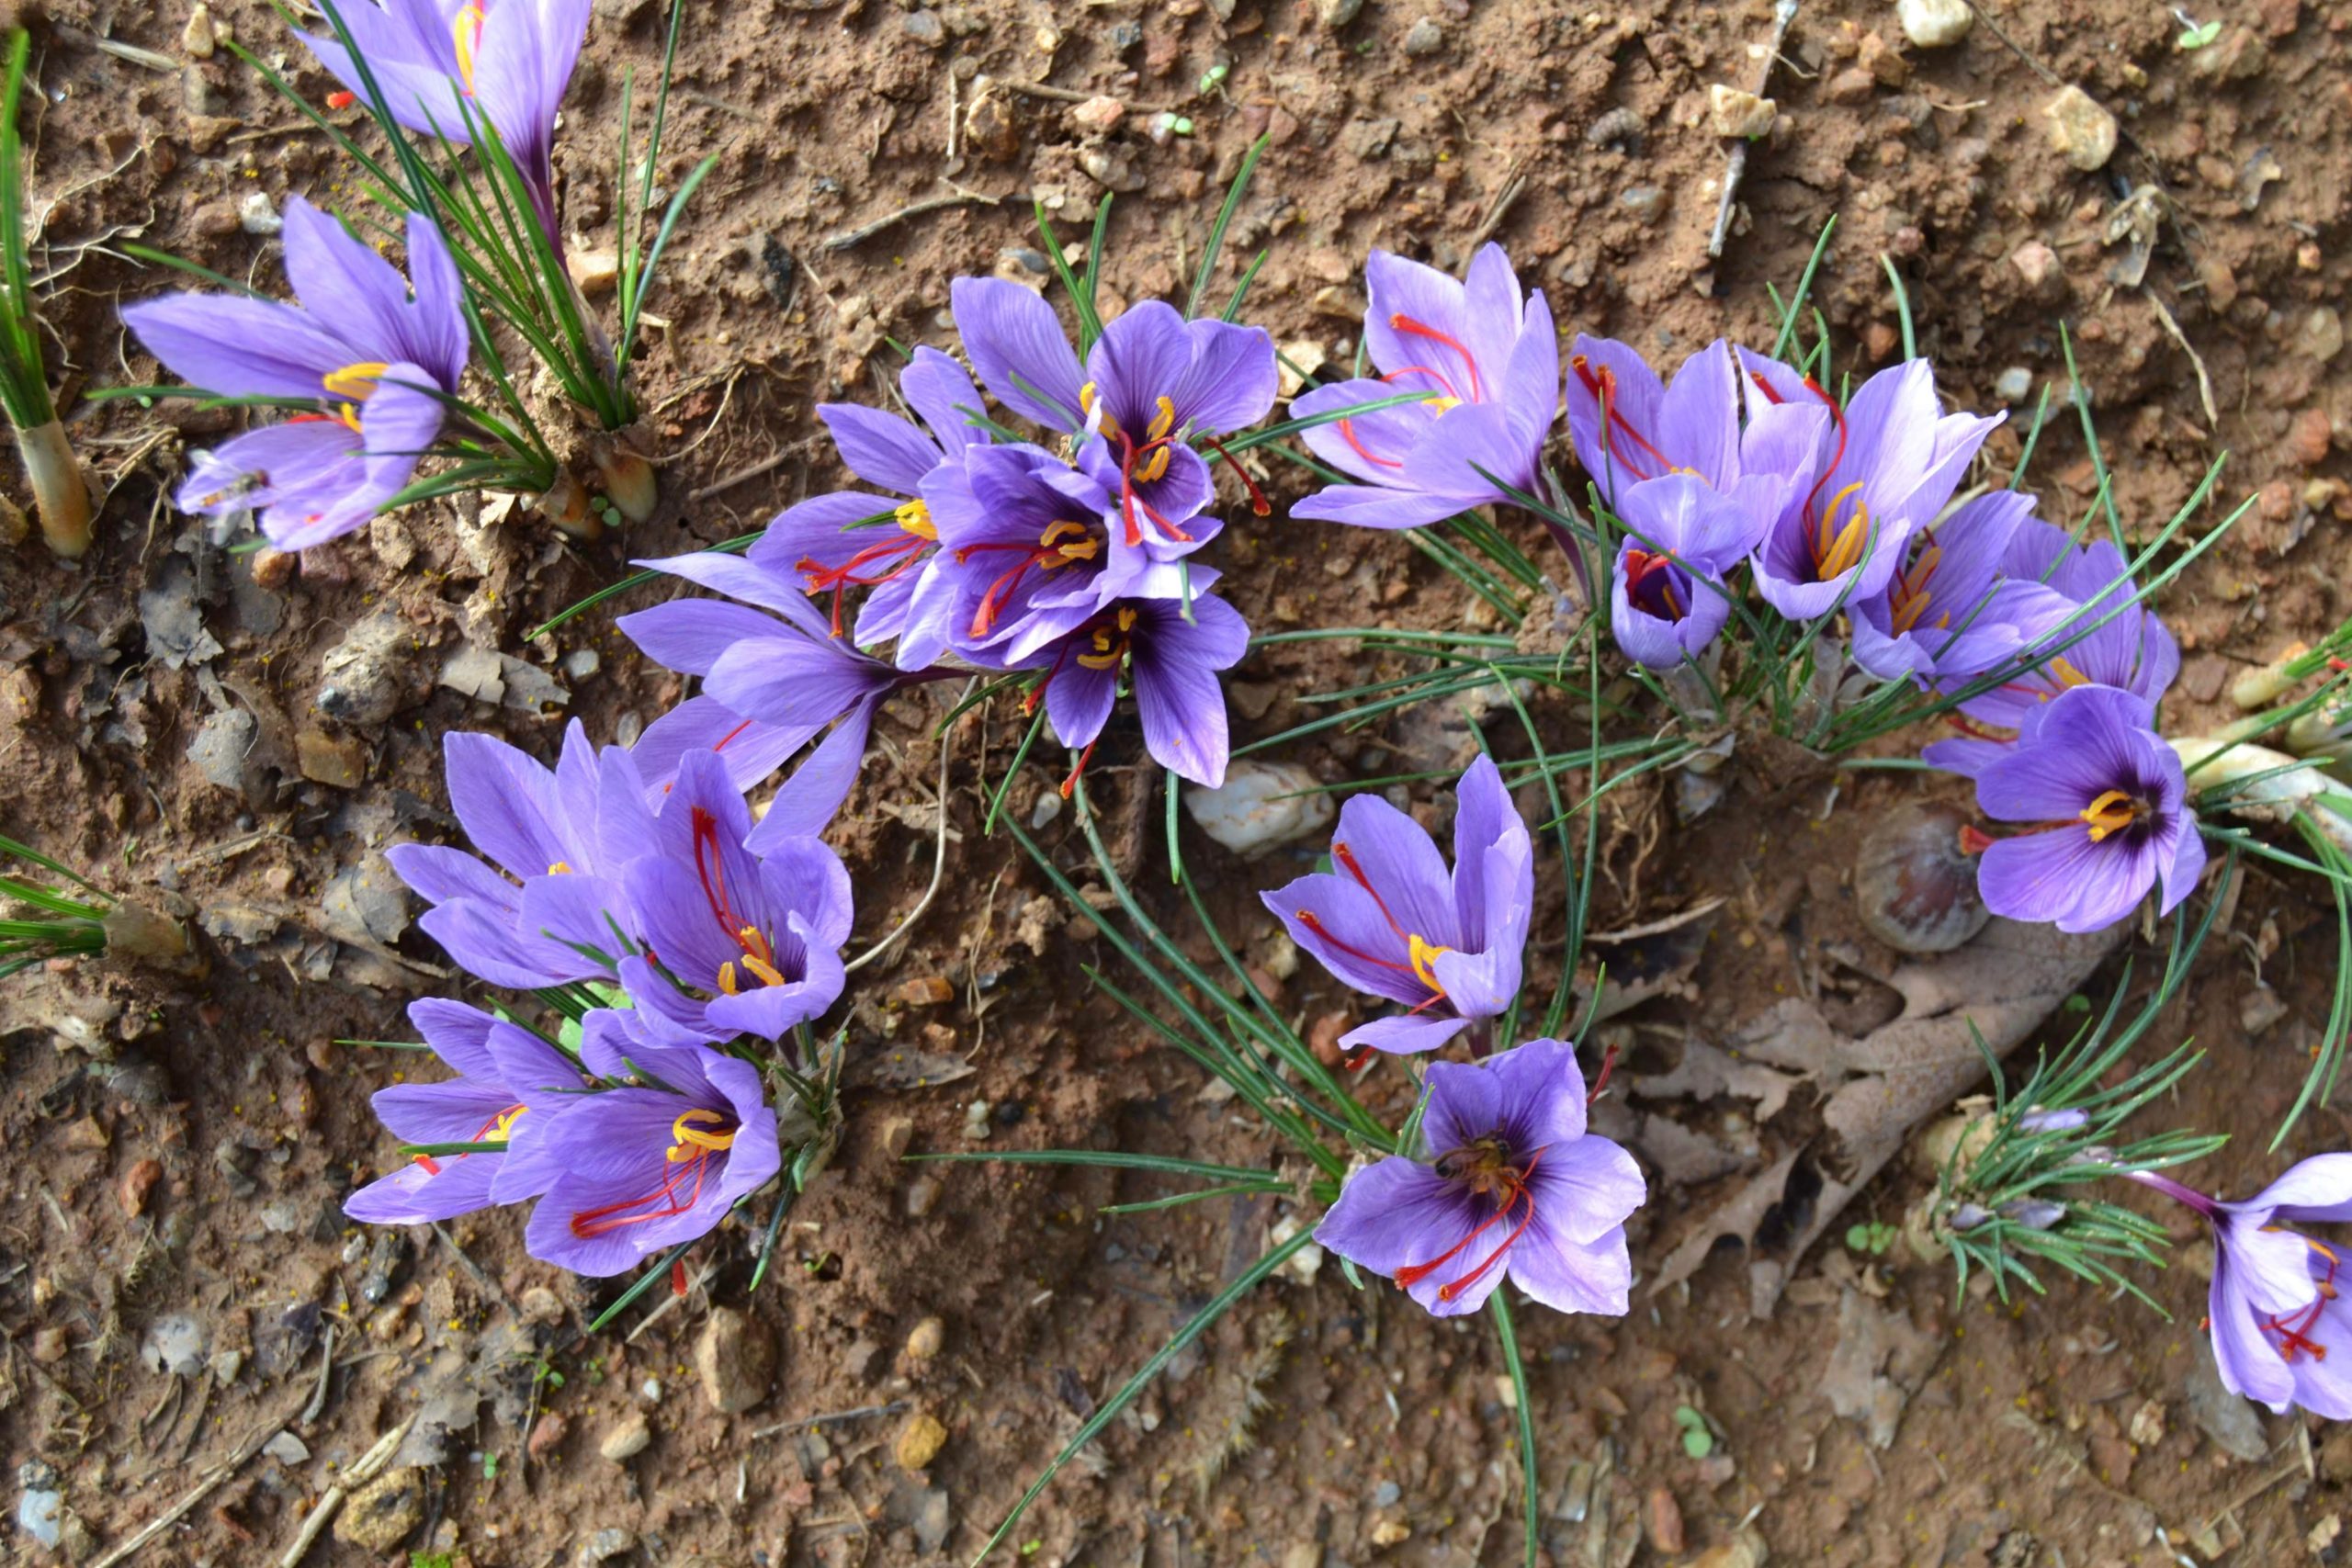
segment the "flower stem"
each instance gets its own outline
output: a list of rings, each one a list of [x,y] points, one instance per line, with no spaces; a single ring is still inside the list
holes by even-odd
[[[17,443],[36,501],[40,524],[50,547],[60,557],[77,560],[88,550],[92,538],[92,508],[89,488],[61,422],[53,419],[44,424],[17,431]]]
[[[2146,1170],[2135,1170],[2121,1173],[2128,1179],[2163,1193],[2194,1209],[2210,1220],[2215,1216],[2218,1205],[2214,1200],[2171,1179]]]

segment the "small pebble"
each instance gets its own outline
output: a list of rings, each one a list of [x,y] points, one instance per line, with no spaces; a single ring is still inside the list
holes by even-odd
[[[1775,100],[1718,82],[1709,86],[1710,130],[1718,137],[1752,141],[1769,134],[1778,115]]]
[[[2048,135],[2052,146],[2074,169],[2092,173],[2105,166],[2115,152],[2119,132],[2115,117],[2077,85],[2068,85],[2042,107],[2042,115],[2050,121]]]
[[[290,1467],[306,1463],[311,1456],[311,1450],[300,1438],[289,1431],[279,1431],[265,1444],[262,1451],[284,1465]]]
[[[1996,379],[1994,389],[1996,398],[2005,404],[2017,405],[2028,400],[2032,390],[2033,378],[2031,370],[2023,367],[2011,367],[2001,371]]]
[[[990,1135],[990,1116],[993,1107],[989,1100],[982,1099],[971,1101],[967,1107],[963,1135],[969,1141],[986,1141]]]
[[[942,1450],[949,1435],[946,1427],[935,1416],[927,1412],[918,1412],[910,1416],[898,1434],[894,1446],[894,1458],[902,1471],[916,1472],[927,1468]]]
[[[1443,47],[1444,36],[1442,28],[1435,19],[1425,16],[1417,20],[1408,31],[1402,45],[1404,52],[1409,57],[1423,57],[1435,53]]]
[[[1327,29],[1337,30],[1351,23],[1362,12],[1364,0],[1317,0],[1317,17]]]
[[[1965,0],[1899,0],[1896,7],[1898,23],[1906,39],[1916,47],[1928,49],[1949,47],[1961,41],[1972,28],[1975,15]]]
[[[572,681],[582,681],[595,675],[601,668],[601,657],[594,649],[582,648],[572,651],[565,656],[561,662],[562,672]]]
[[[609,1527],[597,1530],[581,1548],[576,1561],[585,1568],[589,1568],[620,1558],[637,1546],[637,1538],[631,1530],[617,1527]]]
[[[2334,308],[2323,305],[2312,310],[2301,324],[2297,333],[2294,345],[2297,351],[2316,361],[2324,364],[2333,360],[2343,349],[2346,338],[2345,329],[2339,312]]]
[[[182,51],[191,60],[202,61],[213,58],[217,46],[213,17],[208,5],[199,0],[191,10],[182,36]]]
[[[1334,808],[1318,778],[1298,764],[1245,760],[1232,764],[1219,788],[1187,787],[1182,794],[1187,814],[1213,840],[1246,859],[1267,852],[1283,843],[1320,831],[1331,822]]]
[[[533,1427],[526,1445],[526,1454],[535,1461],[543,1460],[560,1447],[568,1434],[570,1422],[560,1413],[548,1412],[542,1414]]]
[[[258,236],[275,236],[282,231],[285,223],[266,192],[256,190],[249,193],[239,208],[239,224],[245,232]]]
[[[729,1308],[714,1308],[695,1347],[695,1366],[711,1408],[725,1416],[752,1409],[767,1397],[777,1361],[775,1336],[764,1322]]]
[[[1669,1557],[1680,1554],[1686,1547],[1684,1522],[1678,1504],[1671,1490],[1663,1483],[1652,1487],[1646,1496],[1644,1516],[1645,1529],[1654,1551]]]
[[[631,1410],[604,1434],[597,1446],[600,1456],[610,1462],[621,1463],[643,1451],[651,1443],[652,1434],[649,1420],[643,1412]]]
[[[944,1325],[942,1319],[934,1315],[922,1318],[910,1333],[904,1346],[905,1354],[912,1360],[926,1361],[937,1357],[944,1345]]]
[[[938,13],[928,10],[918,10],[910,13],[901,21],[907,34],[928,46],[938,47],[944,41],[945,28]]]

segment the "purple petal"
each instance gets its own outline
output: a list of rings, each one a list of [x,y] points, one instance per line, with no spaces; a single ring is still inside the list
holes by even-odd
[[[345,344],[299,311],[283,304],[249,299],[180,293],[125,307],[121,316],[143,347],[182,380],[204,390],[226,396],[260,396],[311,399],[324,396],[323,377],[351,362]]]
[[[1271,411],[1278,389],[1278,369],[1272,340],[1262,327],[1241,327],[1217,320],[1199,320],[1187,325],[1193,358],[1169,395],[1178,412],[1179,427],[1216,435],[1256,424]]]
[[[951,308],[967,351],[978,376],[1001,403],[1044,425],[1066,433],[1075,432],[1083,424],[1079,393],[1085,376],[1054,310],[1038,294],[1006,279],[958,276],[951,286]]]
[[[1508,1255],[1508,1274],[1512,1282],[1539,1303],[1558,1312],[1622,1315],[1627,1312],[1633,1277],[1625,1235],[1621,1225],[1584,1244],[1560,1237],[1544,1215],[1532,1224]]]
[[[853,404],[820,404],[817,411],[829,428],[843,462],[862,480],[908,496],[919,492],[924,476],[944,459],[939,446],[910,422],[894,414]]]
[[[665,668],[686,674],[707,675],[723,655],[740,645],[797,645],[804,640],[766,613],[734,603],[686,597],[618,617],[617,626],[648,658]]]
[[[992,438],[987,430],[973,423],[971,416],[984,413],[984,400],[963,367],[950,356],[934,348],[920,345],[900,378],[900,390],[938,444],[950,456],[967,447],[988,444]]]
[[[1470,1026],[1470,1019],[1452,1014],[1406,1014],[1375,1019],[1358,1026],[1340,1037],[1339,1044],[1346,1050],[1370,1049],[1391,1055],[1420,1054],[1440,1049]]]

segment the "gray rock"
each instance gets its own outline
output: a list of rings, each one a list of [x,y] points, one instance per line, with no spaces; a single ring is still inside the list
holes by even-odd
[[[2263,1459],[2269,1448],[2257,1410],[2249,1401],[2225,1388],[2221,1381],[2208,1336],[2191,1335],[2195,1362],[2186,1380],[2185,1391],[2191,1416],[2196,1425],[2223,1450],[2248,1463]]]
[[[928,10],[916,10],[903,17],[902,25],[907,34],[928,46],[938,47],[944,41],[945,28],[940,14]]]
[[[1666,204],[1666,197],[1662,187],[1653,185],[1638,185],[1628,188],[1620,195],[1619,203],[1628,213],[1645,225],[1656,223],[1663,213]]]
[[[17,1471],[21,1490],[17,1517],[17,1528],[45,1548],[55,1549],[60,1541],[64,1504],[56,1470],[45,1462],[36,1460],[24,1462]]]
[[[1444,35],[1442,27],[1434,18],[1424,16],[1415,22],[1406,34],[1402,47],[1407,56],[1422,57],[1435,53],[1444,46]]]
[[[1213,790],[1189,786],[1182,792],[1186,809],[1193,821],[1217,843],[1246,858],[1261,854],[1281,844],[1320,831],[1333,819],[1334,808],[1319,780],[1297,764],[1244,760],[1230,765],[1224,785]]]
[[[248,710],[232,707],[214,714],[205,721],[188,745],[187,756],[208,782],[222,789],[251,795],[262,787],[259,766],[252,761],[259,733],[259,722]]]
[[[319,712],[340,722],[360,726],[381,724],[424,694],[426,682],[417,664],[423,649],[415,628],[396,612],[383,610],[359,622],[321,660],[322,682],[313,700]]]
[[[331,880],[322,897],[322,929],[335,939],[363,946],[372,942],[389,945],[398,942],[410,925],[409,896],[383,857],[372,855],[363,862],[345,868]]]
[[[262,1452],[289,1467],[308,1462],[311,1451],[300,1438],[289,1431],[280,1431],[265,1444]]]
[[[1317,0],[1317,15],[1324,28],[1333,30],[1342,28],[1357,18],[1363,8],[1363,0]]]
[[[194,565],[184,556],[175,554],[165,557],[156,570],[153,583],[138,594],[138,613],[152,653],[173,669],[209,662],[223,651],[222,646],[204,626]]]
[[[582,648],[567,654],[561,661],[560,667],[564,675],[574,682],[583,681],[595,675],[601,670],[601,657],[594,649]]]
[[[608,1527],[598,1530],[582,1544],[576,1561],[586,1568],[611,1561],[631,1551],[637,1545],[637,1539],[632,1531],[621,1527]]]
[[[2006,404],[2019,404],[2027,400],[2032,391],[2033,375],[2030,368],[2022,367],[2010,367],[2001,371],[1996,378],[1994,389],[1996,399]]]
[[[190,1314],[175,1313],[160,1317],[151,1324],[141,1344],[141,1359],[153,1371],[167,1371],[179,1377],[193,1377],[204,1371],[209,1334],[201,1321]]]

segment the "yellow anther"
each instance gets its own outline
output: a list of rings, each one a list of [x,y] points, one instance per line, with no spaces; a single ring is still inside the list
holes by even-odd
[[[567,861],[558,861],[549,864],[547,874],[552,875],[573,874],[574,869]]]
[[[1156,413],[1147,428],[1147,440],[1158,441],[1167,436],[1174,429],[1176,415],[1171,398],[1162,395],[1156,400]]]
[[[1086,525],[1071,520],[1059,520],[1048,525],[1040,536],[1039,547],[1057,551],[1061,560],[1046,563],[1050,567],[1075,560],[1091,560],[1098,557],[1102,542]]]
[[[937,538],[936,525],[932,521],[926,502],[918,499],[909,502],[895,509],[894,515],[898,525],[909,535],[935,542]]]
[[[705,1129],[725,1125],[726,1118],[716,1111],[697,1108],[682,1113],[673,1124],[673,1144],[666,1153],[671,1162],[681,1162],[696,1156],[695,1150],[722,1152],[730,1148],[738,1134],[737,1131],[713,1132]]]
[[[2109,790],[2098,796],[2078,815],[2080,819],[2088,825],[2090,840],[2096,843],[2113,833],[2131,827],[2142,816],[2143,807],[2121,790]]]
[[[756,955],[747,955],[743,962],[745,969],[765,986],[778,987],[788,984],[786,977],[772,964]]]
[[[499,1115],[494,1125],[481,1141],[503,1143],[509,1140],[513,1124],[519,1117],[526,1112],[528,1106],[518,1104],[509,1108]]]
[[[1081,386],[1079,393],[1081,415],[1094,420],[1102,434],[1110,439],[1117,439],[1120,434],[1120,428],[1116,420],[1106,409],[1097,412],[1098,396],[1096,383],[1090,381]]]
[[[1461,405],[1462,401],[1459,398],[1446,396],[1429,399],[1424,405],[1433,417],[1442,415]]]
[[[1891,624],[1894,630],[1899,634],[1913,629],[1932,604],[1928,586],[1943,556],[1939,548],[1932,544],[1923,550],[1910,571],[1899,578],[1896,590],[1893,596]]]
[[[477,3],[465,6],[455,16],[452,26],[453,40],[459,73],[468,96],[472,96],[475,90],[475,64],[485,17],[483,5]]]
[[[377,389],[378,382],[390,367],[388,362],[354,362],[327,374],[322,378],[323,389],[332,397],[363,402]]]
[[[1866,504],[1858,497],[1862,482],[1855,481],[1835,494],[1820,523],[1816,546],[1817,579],[1827,581],[1858,565],[1868,541],[1869,515]],[[1849,497],[1854,499],[1851,517],[1842,527],[1837,526],[1837,518]]]
[[[2071,688],[2092,683],[2090,678],[2062,655],[2050,660],[2046,667],[2050,674],[2053,676],[2062,688]],[[2043,694],[2041,700],[2049,701],[2049,694]]]
[[[734,964],[730,961],[722,964],[717,977],[718,987],[723,995],[731,997],[740,994]]]
[[[1136,468],[1133,474],[1134,479],[1140,482],[1153,482],[1165,476],[1172,461],[1173,446],[1163,446],[1153,449]]]
[[[1414,973],[1430,989],[1442,995],[1445,992],[1433,972],[1433,961],[1440,954],[1453,951],[1450,948],[1428,943],[1419,933],[1408,935],[1408,958]]]

